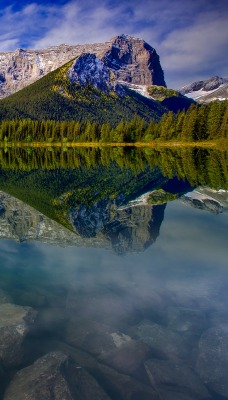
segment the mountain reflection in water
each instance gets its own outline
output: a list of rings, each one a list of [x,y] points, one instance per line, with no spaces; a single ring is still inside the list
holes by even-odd
[[[0,238],[0,298],[0,398],[6,400],[65,398],[69,399],[158,400],[185,400],[228,399],[226,372],[228,368],[228,294],[227,248],[228,196],[227,151],[191,149],[162,150],[122,148],[16,149],[0,149]]]

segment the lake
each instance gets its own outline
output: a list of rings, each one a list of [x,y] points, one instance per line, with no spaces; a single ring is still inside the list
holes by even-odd
[[[36,399],[149,400],[217,400],[228,399],[227,371],[228,367],[228,242],[227,238],[228,218],[228,151],[196,148],[164,148],[160,149],[140,148],[51,148],[0,148],[0,385],[0,399],[9,400]]]

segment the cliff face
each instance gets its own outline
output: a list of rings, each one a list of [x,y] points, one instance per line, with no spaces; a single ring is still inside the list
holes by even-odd
[[[102,247],[114,250],[116,253],[121,254],[129,252],[142,251],[154,242],[159,235],[159,229],[164,217],[164,213],[165,205],[155,207],[148,205],[144,205],[133,207],[127,207],[123,210],[117,208],[115,202],[105,201],[101,201],[95,204],[91,208],[84,206],[77,207],[71,210],[69,217],[73,232],[67,229],[16,198],[4,192],[0,191],[0,239],[9,239],[22,242],[33,241],[40,241],[46,243],[63,246],[77,246]]]
[[[114,202],[103,200],[90,207],[83,205],[76,209],[72,209],[70,213],[70,221],[74,231],[82,237],[86,238],[95,238],[104,237],[110,244],[113,250],[119,254],[123,254],[129,252],[142,251],[154,243],[159,235],[159,232],[164,216],[165,205],[157,206],[146,205],[148,204],[122,207],[118,208]]]
[[[128,36],[122,35],[114,38],[109,49],[104,53],[103,59],[106,65],[113,70],[114,73],[117,80],[123,81],[135,84],[146,85],[157,85],[166,86],[164,79],[164,74],[160,64],[159,57],[154,48],[142,40]]]
[[[153,85],[153,84],[166,86],[163,71],[160,64],[159,57],[154,49],[142,40],[134,38],[130,36],[120,35],[104,43],[79,45],[72,46],[66,45],[54,46],[44,50],[28,50],[18,49],[13,52],[6,52],[0,53],[0,98],[10,95],[39,79],[43,76],[56,69],[71,60],[85,53],[90,53],[94,54],[112,71],[113,77],[113,82],[122,81],[129,82],[134,84]]]

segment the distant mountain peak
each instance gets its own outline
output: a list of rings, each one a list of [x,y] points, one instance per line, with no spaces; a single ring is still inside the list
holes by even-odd
[[[220,100],[224,100],[228,98],[228,78],[223,78],[218,76],[214,76],[206,80],[202,80],[194,82],[184,86],[180,90],[181,94],[185,95],[194,99],[200,102],[208,102],[213,101],[217,99]]]
[[[222,78],[218,76],[214,76],[206,80],[202,80],[191,83],[181,88],[180,91],[183,94],[192,92],[200,90],[210,91],[218,88],[223,84],[228,83],[228,78]]]

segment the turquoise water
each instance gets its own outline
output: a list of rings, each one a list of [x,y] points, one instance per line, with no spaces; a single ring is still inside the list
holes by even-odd
[[[209,203],[188,203],[183,195],[192,190],[185,182],[169,180],[163,175],[135,175],[128,178],[132,188],[128,202],[114,188],[115,196],[98,200],[96,204],[77,203],[71,192],[78,190],[74,175],[73,183],[67,174],[70,190],[64,188],[65,198],[71,198],[69,203],[64,199],[57,182],[53,182],[55,189],[51,194],[52,182],[48,172],[43,172],[48,183],[44,195],[39,194],[38,211],[30,206],[34,199],[24,203],[25,193],[14,183],[23,178],[25,188],[32,172],[19,177],[16,173],[8,175],[1,193],[0,240],[0,288],[9,302],[23,307],[29,306],[38,312],[34,324],[23,339],[23,357],[13,365],[3,367],[1,388],[3,392],[10,383],[16,371],[21,370],[50,351],[60,350],[70,355],[93,376],[111,399],[221,399],[228,399],[228,391],[225,372],[228,365],[228,296],[227,233],[228,221],[226,189],[212,189]],[[147,192],[149,182],[152,189],[156,180],[156,189],[175,187],[176,199],[163,204],[129,203]],[[49,204],[59,209],[51,219]],[[47,215],[40,212],[46,203]]]

